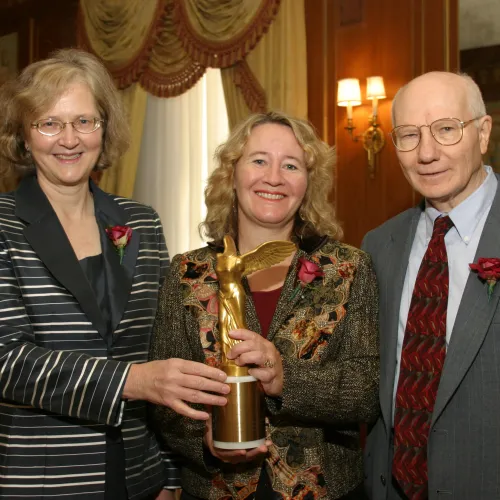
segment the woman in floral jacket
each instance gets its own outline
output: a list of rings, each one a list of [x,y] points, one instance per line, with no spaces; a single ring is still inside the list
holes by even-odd
[[[218,328],[218,280],[215,272],[216,254],[221,251],[223,235],[231,234],[241,255],[270,240],[291,240],[297,244],[297,252],[281,263],[242,279],[247,293],[246,314],[248,330],[235,330],[230,337],[241,341],[228,354],[239,365],[249,365],[251,375],[261,381],[266,397],[266,425],[269,442],[253,450],[226,451],[214,448],[211,435],[211,421],[194,421],[163,407],[155,407],[154,416],[160,434],[168,445],[185,458],[182,476],[184,499],[362,499],[362,454],[359,431],[360,423],[373,421],[377,417],[379,368],[376,282],[369,257],[362,251],[337,241],[342,231],[335,220],[329,197],[332,186],[334,151],[318,138],[308,123],[276,112],[253,115],[238,126],[216,153],[218,166],[210,178],[206,192],[208,212],[203,228],[211,243],[206,247],[175,257],[161,294],[151,352],[153,359],[178,358],[200,361],[212,366],[219,366],[221,349]]]

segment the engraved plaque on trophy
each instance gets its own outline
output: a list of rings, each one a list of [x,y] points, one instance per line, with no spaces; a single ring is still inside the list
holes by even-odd
[[[216,272],[219,282],[219,332],[221,347],[221,368],[228,376],[226,382],[231,388],[226,406],[213,408],[213,442],[215,447],[223,449],[247,449],[257,447],[265,442],[264,397],[258,381],[248,373],[248,366],[241,367],[226,357],[229,350],[240,341],[229,338],[229,332],[236,329],[247,328],[245,320],[245,305],[246,295],[241,281],[242,277],[277,264],[294,252],[295,244],[287,241],[270,241],[243,255],[238,255],[234,241],[231,236],[227,235],[224,238],[224,252],[217,255]]]

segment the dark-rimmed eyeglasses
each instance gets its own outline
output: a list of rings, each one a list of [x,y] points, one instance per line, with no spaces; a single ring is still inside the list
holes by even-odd
[[[97,118],[93,118],[89,119],[85,118],[78,118],[76,121],[64,122],[58,120],[48,119],[39,120],[31,124],[31,128],[35,128],[42,134],[48,136],[53,136],[57,135],[63,131],[67,124],[71,124],[75,131],[85,134],[89,134],[97,130],[104,122],[104,120]]]
[[[423,125],[419,126],[413,125],[402,125],[394,128],[391,132],[391,136],[394,144],[397,149],[402,152],[408,152],[413,150],[419,145],[421,138],[421,127],[429,127],[432,136],[440,145],[449,146],[456,144],[462,140],[464,127],[483,116],[480,116],[464,122],[456,118],[445,118],[436,120],[429,125]]]

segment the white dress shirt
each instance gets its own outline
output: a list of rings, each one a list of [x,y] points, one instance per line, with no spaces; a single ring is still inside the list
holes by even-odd
[[[426,207],[419,220],[411,250],[402,293],[399,316],[396,371],[395,376],[393,401],[395,400],[399,376],[402,347],[409,309],[417,274],[431,238],[435,219],[442,215],[448,215],[454,224],[445,236],[445,244],[447,252],[449,271],[449,289],[446,326],[446,348],[448,346],[465,286],[470,273],[469,263],[473,263],[481,235],[497,189],[497,180],[490,166],[484,166],[487,176],[479,188],[450,212],[446,214],[440,212],[426,203]],[[478,257],[492,257],[486,255]]]

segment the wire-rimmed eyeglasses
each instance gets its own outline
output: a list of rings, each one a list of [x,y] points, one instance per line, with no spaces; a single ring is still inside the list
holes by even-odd
[[[391,136],[394,144],[397,149],[402,152],[408,152],[413,150],[419,145],[421,138],[421,127],[429,127],[432,136],[440,145],[449,146],[456,144],[462,140],[464,127],[483,116],[480,116],[464,122],[456,118],[445,118],[436,120],[429,125],[423,125],[419,126],[413,125],[402,125],[394,128],[391,132]]]
[[[75,131],[85,134],[89,134],[97,130],[104,122],[104,120],[99,118],[93,118],[89,119],[85,118],[78,118],[77,120],[68,122],[63,122],[59,120],[47,119],[39,120],[31,124],[31,128],[35,128],[42,134],[48,136],[53,136],[57,135],[63,131],[67,124],[71,124]]]

